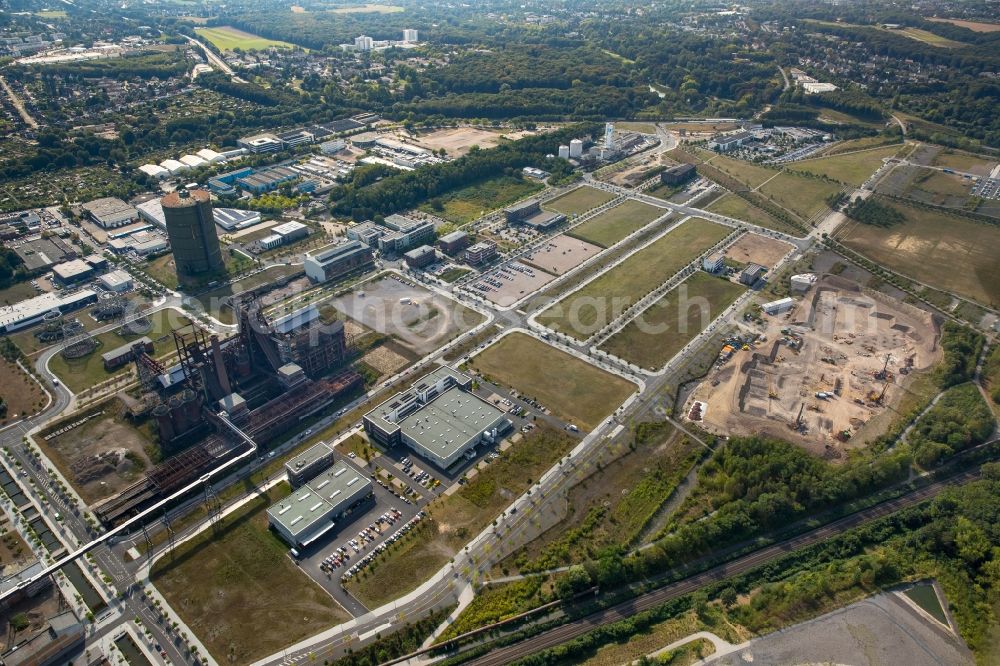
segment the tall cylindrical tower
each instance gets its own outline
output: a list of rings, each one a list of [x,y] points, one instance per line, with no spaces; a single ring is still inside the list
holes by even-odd
[[[190,282],[209,275],[222,273],[224,269],[223,257],[215,228],[211,196],[207,191],[198,189],[189,190],[185,189],[168,194],[161,200],[168,234],[179,280],[183,282]]]

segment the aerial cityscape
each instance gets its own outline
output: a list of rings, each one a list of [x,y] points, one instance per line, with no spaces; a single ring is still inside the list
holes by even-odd
[[[483,0],[478,2],[318,0],[0,0],[0,666],[335,665],[753,665],[962,666],[1000,664],[1000,9],[993,0],[686,0]]]

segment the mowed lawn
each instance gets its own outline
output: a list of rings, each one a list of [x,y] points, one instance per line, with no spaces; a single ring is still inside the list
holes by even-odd
[[[906,216],[906,222],[887,228],[877,227],[850,222],[844,225],[836,237],[847,246],[896,271],[934,287],[958,294],[995,308],[1000,304],[1000,226],[973,222],[958,216],[895,203],[880,198],[880,203],[894,207]]]
[[[700,254],[726,236],[731,230],[727,227],[698,218],[692,218],[631,256],[622,263],[601,275],[538,315],[537,322],[584,341],[614,319],[624,310],[669,278]]]
[[[349,620],[350,616],[324,590],[297,567],[288,556],[288,546],[269,530],[266,509],[272,503],[291,493],[288,483],[281,483],[222,520],[219,530],[208,529],[193,539],[177,546],[173,553],[157,561],[151,573],[151,581],[220,663],[249,663],[322,630]]]
[[[791,170],[800,171],[823,176],[839,182],[858,187],[882,166],[884,159],[896,156],[902,146],[897,144],[852,153],[844,154],[812,160],[797,162],[790,166]]]
[[[751,204],[738,195],[731,193],[727,193],[706,207],[705,210],[767,228],[798,236],[802,234],[801,230],[786,223],[774,217],[765,211]]]
[[[668,214],[668,210],[630,199],[610,209],[574,228],[567,234],[605,248],[610,247],[635,231],[643,227],[661,215]]]
[[[746,290],[743,286],[700,271],[693,275],[654,304],[601,345],[601,349],[638,366],[653,370],[663,366]]]
[[[545,204],[545,208],[570,216],[583,213],[599,206],[615,198],[612,193],[585,185],[580,187]]]
[[[265,50],[272,47],[285,48],[294,48],[293,44],[278,40],[273,40],[249,33],[230,26],[222,26],[218,27],[200,27],[195,29],[198,36],[207,40],[222,51],[230,51],[236,48],[244,50]]]
[[[618,407],[636,388],[633,384],[622,378],[598,368],[525,334],[516,332],[508,335],[473,358],[469,363],[472,368],[491,380],[514,389],[526,396],[533,398],[552,411],[553,415],[584,430],[591,431]]]
[[[420,206],[420,209],[443,218],[456,224],[463,225],[481,216],[485,213],[507,205],[544,188],[542,182],[512,177],[501,177],[491,179],[459,189],[437,198],[438,206],[434,205],[433,200]]]
[[[779,175],[759,189],[760,193],[806,221],[821,212],[827,209],[826,199],[840,190],[840,186],[834,183],[784,172]]]

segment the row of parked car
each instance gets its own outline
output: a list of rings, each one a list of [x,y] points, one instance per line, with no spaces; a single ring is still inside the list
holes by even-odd
[[[381,534],[381,525],[392,525],[403,516],[400,511],[394,507],[377,518],[375,522],[359,532],[357,537],[351,539],[346,543],[356,554],[360,554],[367,544],[375,541]],[[330,555],[324,559],[319,567],[325,572],[329,572],[346,564],[351,555],[345,546],[340,546]]]
[[[380,553],[385,551],[389,546],[401,538],[426,516],[425,511],[420,511],[418,514],[408,521],[382,543],[376,546],[348,569],[342,576],[341,580],[345,582],[361,571],[365,567]]]

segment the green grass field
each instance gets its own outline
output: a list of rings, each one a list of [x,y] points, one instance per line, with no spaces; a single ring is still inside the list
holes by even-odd
[[[727,235],[730,231],[728,227],[694,217],[630,257],[622,263],[583,286],[538,315],[537,322],[583,341],[613,320],[625,309],[670,277],[685,265]]]
[[[603,350],[638,366],[653,370],[663,366],[741,294],[745,291],[745,287],[700,271],[671,291],[600,346]]]
[[[994,308],[1000,306],[1000,236],[1000,227],[976,222],[954,215],[909,206],[880,199],[880,203],[896,208],[906,216],[906,222],[886,228],[850,223],[838,230],[837,238],[847,246],[896,271],[937,288],[959,294]]]
[[[110,378],[124,373],[131,368],[131,363],[110,374],[104,368],[102,357],[103,354],[135,340],[143,336],[139,335],[122,336],[118,331],[114,330],[96,336],[99,346],[87,356],[77,359],[67,360],[60,352],[53,355],[49,363],[49,369],[64,382],[69,389],[75,392],[82,391]],[[176,350],[171,332],[190,324],[190,320],[173,310],[160,310],[150,316],[153,326],[151,332],[145,335],[154,341],[153,357],[160,357]]]
[[[693,152],[709,164],[753,189],[758,187],[772,178],[778,173],[777,169],[761,166],[742,160],[731,158],[705,150],[697,150]]]
[[[222,51],[230,51],[238,48],[244,51],[255,50],[265,50],[272,47],[283,48],[292,48],[296,45],[284,41],[268,39],[228,26],[218,27],[200,27],[195,29],[198,36],[209,41],[216,47]]]
[[[610,247],[632,233],[668,211],[657,207],[630,199],[610,209],[576,227],[567,234],[605,248]]]
[[[800,235],[802,231],[774,217],[765,211],[751,204],[738,195],[731,193],[727,193],[707,206],[705,210],[737,219],[763,227],[795,235]]]
[[[766,197],[807,221],[815,215],[826,209],[826,198],[842,189],[837,184],[784,172],[760,188],[759,192]]]
[[[636,388],[633,384],[617,376],[602,370],[525,334],[513,332],[474,357],[470,363],[472,368],[494,381],[535,399],[561,419],[575,424],[584,430],[591,430],[616,409]]]
[[[638,132],[648,134],[656,134],[656,126],[652,123],[629,121],[622,121],[614,123],[616,129]]]
[[[537,181],[505,176],[487,180],[459,189],[437,198],[440,207],[436,207],[432,202],[425,202],[420,209],[459,225],[463,225],[476,219],[488,212],[512,203],[533,193],[544,189],[544,185]]]
[[[559,212],[569,216],[583,213],[607,202],[614,198],[614,195],[606,191],[588,186],[582,186],[545,204],[545,208]]]
[[[307,577],[289,558],[287,545],[268,529],[267,506],[292,492],[287,483],[282,483],[222,520],[220,528],[207,530],[191,540],[183,543],[155,564],[151,573],[152,582],[217,660],[224,663],[248,663],[322,630],[348,620],[350,616],[318,585]]]
[[[843,153],[884,146],[892,140],[882,136],[874,136],[835,142],[821,151],[819,155],[825,157],[837,155]],[[897,147],[902,148],[904,144],[896,143],[891,145],[897,145]]]
[[[810,160],[796,162],[788,167],[794,171],[800,171],[823,176],[839,182],[858,187],[883,165],[883,159],[895,156],[900,151],[901,145],[891,145],[857,152]]]

